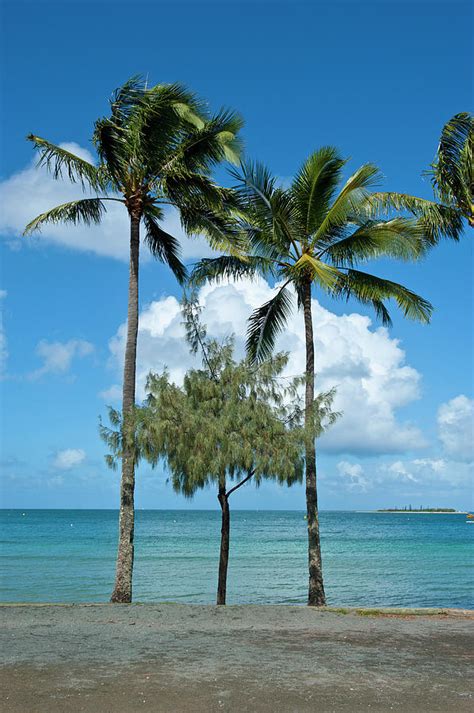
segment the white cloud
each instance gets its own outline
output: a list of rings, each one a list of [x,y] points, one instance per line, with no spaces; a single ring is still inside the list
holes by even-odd
[[[90,342],[83,340],[73,339],[66,342],[49,342],[45,340],[40,341],[36,348],[36,353],[43,361],[43,365],[39,368],[29,374],[29,379],[36,379],[48,373],[59,374],[64,374],[69,370],[73,359],[88,356],[94,351],[94,347]]]
[[[0,378],[2,378],[5,373],[8,356],[7,340],[3,323],[3,310],[0,310]],[[0,301],[7,297],[7,290],[0,290]]]
[[[399,459],[394,461],[366,460],[363,467],[360,463],[341,461],[337,463],[336,470],[331,472],[326,465],[322,470],[321,477],[325,487],[335,492],[346,491],[353,493],[378,493],[386,498],[411,497],[416,499],[429,497],[433,506],[449,506],[452,492],[463,493],[463,497],[471,491],[474,471],[473,464],[436,457],[417,459]]]
[[[0,220],[0,233],[8,239],[13,247],[20,247],[20,238],[25,227],[33,218],[57,205],[84,197],[91,194],[84,194],[80,185],[71,183],[67,180],[54,180],[45,168],[36,169],[36,158],[24,169],[14,174],[0,183],[0,202],[2,209]],[[21,240],[39,244],[43,242],[56,244],[69,248],[93,253],[122,260],[129,260],[129,224],[125,207],[119,203],[106,202],[107,212],[99,226],[69,225],[64,224],[45,226],[37,238],[32,236]],[[163,224],[163,228],[180,239],[185,260],[194,259],[214,254],[203,238],[188,238],[182,230],[177,212],[170,208],[167,212]],[[62,143],[60,146],[91,162],[95,161],[89,151],[74,143]],[[149,252],[144,246],[141,256],[146,260],[150,258]]]
[[[437,419],[438,427],[438,435],[441,442],[446,453],[456,459],[465,460],[470,460],[474,458],[474,400],[470,399],[464,395],[460,395],[439,406]]]
[[[382,473],[384,471],[391,475],[395,480],[418,482],[416,478],[407,470],[406,464],[401,461],[397,461],[389,465],[383,466],[381,468]]]
[[[473,463],[462,463],[448,459],[440,458],[424,458],[404,461],[398,461],[391,464],[380,465],[375,479],[377,483],[382,484],[394,478],[402,481],[416,483],[426,487],[441,488],[445,487],[458,488],[468,487],[472,481]]]
[[[83,463],[86,457],[85,451],[81,449],[73,449],[71,448],[58,451],[55,456],[53,462],[53,467],[59,470],[70,470],[73,468],[78,466]]]
[[[343,480],[343,487],[345,486],[350,490],[357,490],[361,492],[367,491],[370,482],[364,477],[364,471],[361,465],[357,463],[350,463],[346,461],[342,461],[337,464],[337,469]]]
[[[413,424],[397,420],[397,409],[419,398],[420,373],[405,364],[405,353],[384,327],[373,329],[369,318],[356,314],[338,316],[325,309],[313,299],[316,355],[317,387],[320,391],[337,386],[336,408],[345,414],[320,441],[320,448],[337,453],[369,454],[401,452],[426,445],[421,433]],[[178,301],[173,297],[166,297],[150,304],[141,311],[137,363],[137,398],[143,398],[146,378],[150,370],[158,372],[167,366],[173,379],[180,384],[187,369],[196,362],[185,341]],[[255,282],[243,281],[215,286],[207,285],[201,289],[199,297],[204,308],[203,319],[210,335],[218,338],[235,333],[237,353],[243,355],[247,322],[251,310],[269,299],[275,292],[264,280]],[[302,315],[295,311],[286,330],[277,343],[277,349],[291,351],[287,375],[303,373],[305,362],[304,332]],[[122,324],[109,343],[111,363],[117,374],[121,374],[127,325]]]

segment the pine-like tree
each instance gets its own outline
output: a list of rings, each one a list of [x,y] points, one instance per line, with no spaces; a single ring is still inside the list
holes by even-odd
[[[136,410],[136,432],[128,436],[135,445],[137,457],[143,457],[155,466],[162,460],[170,472],[174,490],[191,499],[199,489],[215,486],[221,511],[221,536],[216,604],[226,604],[227,575],[230,541],[230,496],[250,481],[257,486],[266,478],[288,486],[301,481],[304,470],[304,447],[306,439],[303,410],[299,396],[302,379],[287,379],[282,376],[288,360],[287,354],[279,353],[254,366],[248,359],[235,361],[233,337],[221,342],[208,338],[199,318],[199,309],[194,302],[185,301],[183,309],[188,340],[193,353],[201,352],[202,367],[186,372],[182,388],[171,382],[168,373],[150,374],[148,381],[148,396],[144,406]],[[333,391],[318,396],[315,402],[313,423],[307,426],[313,439],[338,416],[331,409]],[[102,428],[102,434],[116,458],[122,447],[119,414],[111,412],[114,429]],[[109,460],[113,465],[114,455]]]

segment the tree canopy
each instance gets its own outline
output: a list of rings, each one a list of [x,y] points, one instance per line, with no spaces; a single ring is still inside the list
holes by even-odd
[[[154,466],[163,460],[169,472],[174,489],[187,497],[192,497],[197,490],[221,481],[234,481],[238,486],[251,478],[257,486],[267,477],[288,485],[302,480],[304,465],[304,441],[309,427],[315,438],[338,417],[332,410],[333,390],[320,394],[315,400],[314,423],[305,430],[303,409],[300,395],[304,377],[286,378],[283,373],[288,362],[288,354],[279,353],[254,366],[247,358],[236,360],[234,356],[234,338],[230,337],[221,342],[208,338],[199,318],[199,309],[195,303],[186,301],[183,308],[188,341],[192,351],[201,353],[202,367],[187,371],[182,387],[170,381],[168,372],[149,375],[147,386],[148,395],[143,406],[136,409],[135,432],[127,436],[134,440],[138,458],[144,458]],[[101,427],[101,433],[111,450],[108,461],[112,466],[123,447],[120,414],[112,409],[110,413],[113,428]]]
[[[400,216],[385,218],[372,216],[374,201],[371,189],[380,179],[380,173],[373,164],[364,164],[343,183],[342,172],[346,162],[333,147],[321,147],[306,160],[288,188],[282,187],[263,165],[247,163],[234,173],[237,183],[236,189],[245,212],[240,225],[248,247],[245,258],[229,255],[203,260],[194,268],[192,282],[197,286],[208,280],[217,280],[261,274],[277,280],[278,292],[272,299],[254,311],[250,319],[247,346],[251,359],[266,358],[271,353],[277,333],[282,330],[291,312],[293,301],[288,285],[293,285],[299,308],[303,303],[306,285],[314,285],[336,299],[354,299],[373,308],[384,324],[391,323],[387,300],[394,300],[406,317],[428,322],[432,309],[430,303],[402,285],[361,270],[359,266],[375,258],[388,257],[404,260],[415,260],[424,255],[432,242],[417,219]]]
[[[159,84],[148,88],[140,77],[133,77],[114,93],[110,101],[110,114],[96,121],[92,139],[99,161],[96,165],[45,139],[32,134],[28,137],[39,152],[38,164],[46,166],[57,180],[64,177],[96,195],[57,206],[34,218],[25,229],[25,235],[39,230],[46,224],[63,222],[93,224],[100,223],[109,200],[124,203],[130,215],[135,215],[144,222],[146,243],[155,257],[168,264],[180,282],[185,281],[186,271],[180,259],[179,239],[164,230],[161,224],[166,206],[171,205],[178,209],[183,229],[190,235],[204,235],[213,247],[234,252],[236,237],[229,211],[235,203],[233,193],[217,184],[211,177],[212,168],[223,161],[237,162],[241,151],[239,133],[243,122],[235,112],[223,109],[211,115],[204,102],[180,84]]]

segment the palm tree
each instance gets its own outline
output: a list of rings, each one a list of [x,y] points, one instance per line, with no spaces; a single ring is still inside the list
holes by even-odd
[[[419,218],[431,240],[435,244],[442,236],[458,240],[463,229],[465,219],[474,229],[474,168],[473,164],[474,146],[474,117],[465,111],[452,117],[443,128],[434,162],[426,173],[431,179],[434,195],[434,201],[397,193],[373,194],[372,198],[374,210],[406,210]]]
[[[97,166],[37,136],[28,137],[39,151],[39,164],[48,166],[56,179],[65,175],[97,195],[58,206],[36,217],[25,229],[25,234],[38,230],[47,223],[68,222],[99,223],[109,201],[117,201],[124,204],[130,218],[130,257],[127,335],[124,369],[122,414],[125,429],[135,402],[136,356],[138,325],[138,294],[140,227],[143,222],[146,243],[154,256],[169,266],[180,284],[186,279],[186,270],[180,258],[179,241],[160,226],[164,215],[163,206],[172,205],[178,209],[183,227],[189,234],[205,234],[213,247],[234,251],[232,223],[228,210],[232,202],[232,193],[216,184],[210,176],[213,166],[226,159],[236,162],[240,151],[239,132],[242,122],[235,113],[223,110],[214,115],[209,115],[200,101],[181,85],[157,85],[148,89],[139,78],[132,78],[112,95],[110,116],[96,121],[93,139],[99,158]],[[135,463],[134,450],[131,446],[123,453],[120,496],[119,538],[115,585],[111,598],[112,602],[130,602],[132,597],[132,578],[134,551],[134,503]]]
[[[427,249],[429,242],[414,219],[399,217],[386,220],[374,220],[368,215],[372,209],[369,190],[379,178],[378,168],[370,164],[362,165],[341,188],[341,175],[345,162],[333,147],[324,147],[312,154],[303,165],[288,189],[282,188],[263,166],[258,164],[242,165],[241,172],[233,172],[238,181],[237,190],[247,213],[242,222],[242,229],[248,242],[248,257],[226,256],[201,261],[194,269],[192,280],[197,285],[208,279],[236,278],[259,273],[277,280],[277,291],[274,297],[253,312],[249,321],[247,348],[252,360],[260,360],[271,354],[277,334],[284,328],[293,307],[292,290],[296,294],[298,307],[303,311],[306,350],[305,409],[306,434],[305,463],[309,574],[308,605],[325,605],[317,500],[316,447],[311,425],[314,419],[315,363],[312,312],[312,291],[315,286],[335,298],[354,298],[364,305],[371,305],[384,324],[391,324],[385,301],[393,298],[406,316],[428,323],[432,305],[401,285],[356,269],[359,263],[381,256],[388,256],[405,260],[416,259]]]

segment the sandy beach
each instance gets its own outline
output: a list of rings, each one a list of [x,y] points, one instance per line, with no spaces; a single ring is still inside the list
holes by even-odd
[[[335,712],[364,711],[416,713],[421,711],[458,712],[473,710],[473,690],[469,675],[474,641],[474,612],[462,610],[316,610],[305,607],[275,606],[233,606],[223,607],[171,604],[153,605],[7,605],[0,607],[2,665],[1,669],[2,709],[5,713],[129,713],[155,711],[162,713],[200,713],[216,711],[303,713],[307,711]]]

